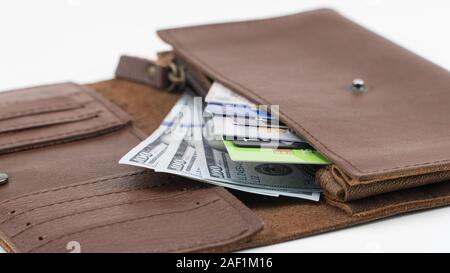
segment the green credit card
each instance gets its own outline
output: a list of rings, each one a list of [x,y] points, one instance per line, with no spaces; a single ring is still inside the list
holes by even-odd
[[[230,157],[233,161],[256,162],[286,163],[297,164],[330,164],[329,160],[317,151],[308,149],[284,149],[262,148],[256,148],[240,147],[236,146],[233,142],[228,140],[223,140],[224,144],[227,150]]]

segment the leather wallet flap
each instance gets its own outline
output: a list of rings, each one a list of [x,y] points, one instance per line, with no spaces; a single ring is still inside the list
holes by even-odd
[[[144,170],[137,170],[26,194],[9,199],[0,202],[0,226],[8,245],[16,252],[65,252],[70,250],[69,246],[74,243],[78,244],[81,252],[185,252],[216,248],[251,237],[262,228],[260,220],[238,201],[223,189],[207,187],[194,183],[175,181],[166,175]]]
[[[159,32],[160,37],[173,46],[176,54],[185,61],[205,72],[208,76],[260,104],[279,105],[281,120],[293,128],[346,173],[359,180],[380,179],[410,175],[413,169],[415,174],[449,169],[450,129],[448,122],[450,95],[450,78],[447,71],[431,63],[329,10],[318,10],[309,12],[271,19],[164,30]],[[365,92],[356,92],[352,90],[354,79],[363,79],[364,85],[356,81],[357,89],[362,86]]]

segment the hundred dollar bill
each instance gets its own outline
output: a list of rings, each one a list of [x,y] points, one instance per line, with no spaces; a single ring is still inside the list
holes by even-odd
[[[176,142],[172,142],[167,149],[165,154],[158,163],[155,169],[158,172],[164,172],[182,176],[205,183],[230,188],[236,190],[257,194],[277,197],[280,195],[276,192],[259,189],[255,189],[248,187],[244,187],[237,185],[229,184],[217,181],[209,180],[203,178],[195,149],[195,144],[193,140],[192,130],[188,130],[186,137],[182,141]]]
[[[165,118],[157,130],[130,151],[119,160],[119,164],[125,164],[143,167],[152,169],[156,167],[157,163],[164,154],[169,145],[174,139],[183,137],[183,132],[180,132],[178,124],[185,118],[186,110],[191,102],[194,95],[190,92],[185,92],[177,102]]]
[[[229,183],[273,190],[288,191],[293,193],[304,192],[322,192],[321,188],[316,185],[312,176],[305,170],[303,166],[295,164],[256,163],[250,162],[240,162],[232,161],[225,148],[220,148],[209,145],[207,139],[203,137],[202,141],[196,141],[196,149],[200,162],[201,171],[204,177],[208,179]]]
[[[191,135],[192,128],[188,129],[186,135],[183,139],[179,141],[175,141],[171,142],[164,155],[158,163],[155,168],[156,171],[177,174],[184,174],[189,176],[202,177],[196,164],[196,154],[195,147],[190,140],[188,135]]]
[[[231,160],[228,154],[224,151],[219,150],[208,145],[206,140],[196,144],[197,160],[199,161],[200,171],[204,179],[215,181],[237,186],[274,193],[280,196],[287,196],[311,200],[319,202],[321,189],[314,185],[313,178],[306,173],[302,171],[301,166],[286,164],[272,164],[270,163],[258,164],[246,162],[235,162]]]
[[[255,104],[251,102],[247,99],[239,95],[217,82],[214,82],[209,90],[208,94],[205,98],[205,102],[210,103],[224,104],[241,105],[247,106],[253,108],[257,107],[256,106]]]

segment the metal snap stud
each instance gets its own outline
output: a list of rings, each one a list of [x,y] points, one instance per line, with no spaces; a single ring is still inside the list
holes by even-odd
[[[150,77],[153,78],[156,76],[157,70],[156,66],[152,65],[151,65],[147,68],[147,72]]]
[[[0,173],[0,185],[3,185],[7,183],[8,182],[8,178],[9,178],[7,174],[5,173]]]
[[[357,92],[365,92],[367,91],[367,87],[364,81],[364,80],[357,78],[353,80],[352,83],[351,87],[352,91]]]

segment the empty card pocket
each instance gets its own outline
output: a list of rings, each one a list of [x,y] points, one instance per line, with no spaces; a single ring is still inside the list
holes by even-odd
[[[5,236],[4,239],[13,250],[23,252],[65,252],[69,242],[79,242],[82,252],[131,251],[137,252],[190,251],[206,247],[212,247],[248,237],[261,229],[261,224],[255,216],[222,189],[201,186],[197,183],[173,181],[169,175],[155,172],[138,170],[83,182],[58,188],[54,188],[17,197],[0,202],[0,226]]]
[[[4,104],[0,104],[0,121],[27,116],[46,113],[50,112],[61,111],[79,108],[83,106],[82,102],[78,102],[72,98],[67,96],[68,97],[54,97],[38,99],[31,100],[27,100],[25,97],[23,101],[19,101],[5,102]]]
[[[75,101],[72,97],[56,97],[54,98],[37,100],[33,101],[18,102],[10,105],[5,105],[0,108],[0,133],[4,133],[47,126],[76,121],[92,118],[99,114],[99,110],[88,110],[83,103]]]
[[[0,105],[0,154],[74,140],[96,135],[113,130],[126,124],[130,120],[127,116],[116,114],[111,111],[115,106],[83,87],[70,83],[66,83],[9,92],[0,95],[0,99],[5,96]]]

